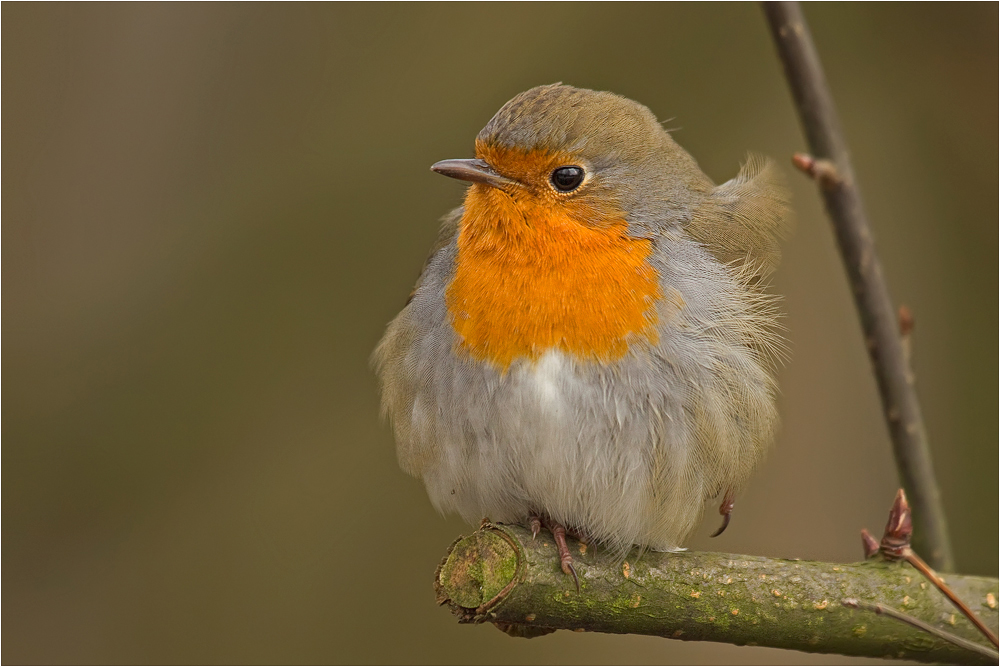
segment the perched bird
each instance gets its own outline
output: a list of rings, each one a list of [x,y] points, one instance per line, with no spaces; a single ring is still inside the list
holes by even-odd
[[[393,423],[401,468],[423,479],[434,507],[477,524],[482,519],[549,527],[557,541],[563,571],[576,577],[565,536],[567,530],[621,551],[635,545],[676,551],[697,526],[706,500],[722,495],[726,524],[734,497],[770,447],[776,428],[774,361],[781,346],[773,297],[764,294],[762,281],[775,267],[788,213],[787,195],[771,162],[751,157],[735,178],[716,187],[645,106],[617,95],[556,84],[532,88],[507,102],[477,136],[474,159],[445,160],[432,166],[433,171],[471,183],[461,207],[449,214],[407,305],[390,325],[372,357],[380,383],[383,409]]]

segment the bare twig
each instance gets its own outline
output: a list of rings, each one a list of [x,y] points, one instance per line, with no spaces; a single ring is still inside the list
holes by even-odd
[[[898,323],[904,357],[908,368],[911,374],[910,379],[912,384],[915,380],[912,369],[912,348],[911,337],[915,324],[915,320],[912,312],[909,307],[904,304],[899,306],[898,313]]]
[[[836,167],[831,161],[823,159],[816,159],[809,155],[802,153],[795,153],[792,158],[793,165],[815,180],[826,190],[832,190],[840,186],[842,182]]]
[[[899,306],[898,315],[899,327],[901,336],[905,338],[910,335],[915,325],[915,322],[913,314],[909,307],[904,304]]]
[[[797,2],[764,2],[763,6],[814,157],[797,155],[795,163],[819,182],[827,210],[833,223],[841,254],[850,280],[891,436],[896,462],[903,485],[911,495],[918,523],[919,549],[938,570],[953,570],[953,559],[947,533],[946,518],[942,506],[920,408],[899,335],[897,318],[883,275],[832,98],[807,25]]]
[[[967,650],[977,653],[994,661],[1000,658],[1000,654],[986,647],[935,627],[916,618],[883,605],[866,603],[852,598],[842,600],[843,606],[868,610],[880,615],[885,615],[910,625],[923,631],[943,639]]]
[[[905,560],[933,584],[959,609],[994,646],[998,645],[997,635],[991,631],[963,600],[955,593],[911,547],[911,539],[913,534],[912,513],[903,489],[899,489],[892,505],[879,549],[886,558],[894,561]],[[868,532],[863,530],[863,539]],[[866,540],[866,553],[869,546]]]
[[[903,558],[919,571],[939,589],[977,628],[994,646],[998,646],[998,638],[970,608],[912,549],[907,548],[904,552]]]

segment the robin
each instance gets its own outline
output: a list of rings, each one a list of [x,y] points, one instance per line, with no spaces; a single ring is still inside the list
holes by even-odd
[[[399,462],[405,471],[423,479],[432,503],[441,513],[456,512],[473,525],[485,517],[504,523],[528,523],[535,535],[544,524],[554,535],[563,571],[579,583],[566,541],[566,530],[624,552],[633,545],[677,551],[699,523],[706,500],[722,495],[723,531],[736,495],[771,445],[776,427],[774,363],[781,347],[773,298],[761,286],[778,261],[778,240],[786,228],[788,198],[771,162],[751,157],[733,180],[716,186],[643,105],[618,95],[556,84],[533,88],[508,101],[477,135],[474,159],[442,160],[431,167],[436,173],[469,182],[463,205],[449,214],[406,306],[390,324],[373,357],[381,387],[382,407],[394,426]]]

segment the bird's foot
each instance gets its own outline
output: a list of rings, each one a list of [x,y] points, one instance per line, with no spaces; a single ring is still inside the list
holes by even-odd
[[[719,513],[723,516],[723,522],[719,529],[712,534],[711,537],[716,537],[722,534],[726,529],[730,522],[732,512],[734,508],[735,498],[735,493],[732,489],[728,489],[725,494],[719,509]]]
[[[543,526],[549,530],[552,534],[556,545],[562,571],[573,578],[577,591],[580,591],[579,578],[573,564],[573,559],[567,543],[567,528],[561,524],[547,517],[536,514],[530,514],[528,518],[528,526],[531,531],[534,539]],[[578,531],[570,531],[570,534],[578,538],[582,542],[586,543],[583,535]]]
[[[542,525],[541,517],[535,514],[531,514],[528,518],[528,526],[532,533],[533,540],[536,538],[541,529]]]
[[[549,521],[549,528],[553,535],[557,547],[561,568],[564,573],[573,577],[577,592],[581,591],[580,590],[579,580],[573,564],[573,559],[570,553],[566,539],[566,529],[560,524]]]

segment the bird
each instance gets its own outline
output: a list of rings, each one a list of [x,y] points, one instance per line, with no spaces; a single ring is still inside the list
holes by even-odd
[[[707,502],[720,496],[724,531],[737,495],[771,447],[778,427],[776,371],[785,353],[776,296],[769,294],[767,280],[779,261],[779,243],[790,227],[789,194],[773,161],[750,154],[735,177],[717,186],[644,105],[613,93],[556,84],[533,87],[506,102],[475,138],[475,158],[442,160],[431,167],[434,172],[469,183],[462,205],[443,218],[439,235],[403,310],[391,322],[373,354],[383,413],[391,421],[402,470],[422,479],[432,504],[443,514],[456,513],[473,525],[485,519],[552,531],[562,570],[580,584],[565,535],[604,545],[624,555],[632,546],[677,552],[700,523]]]

